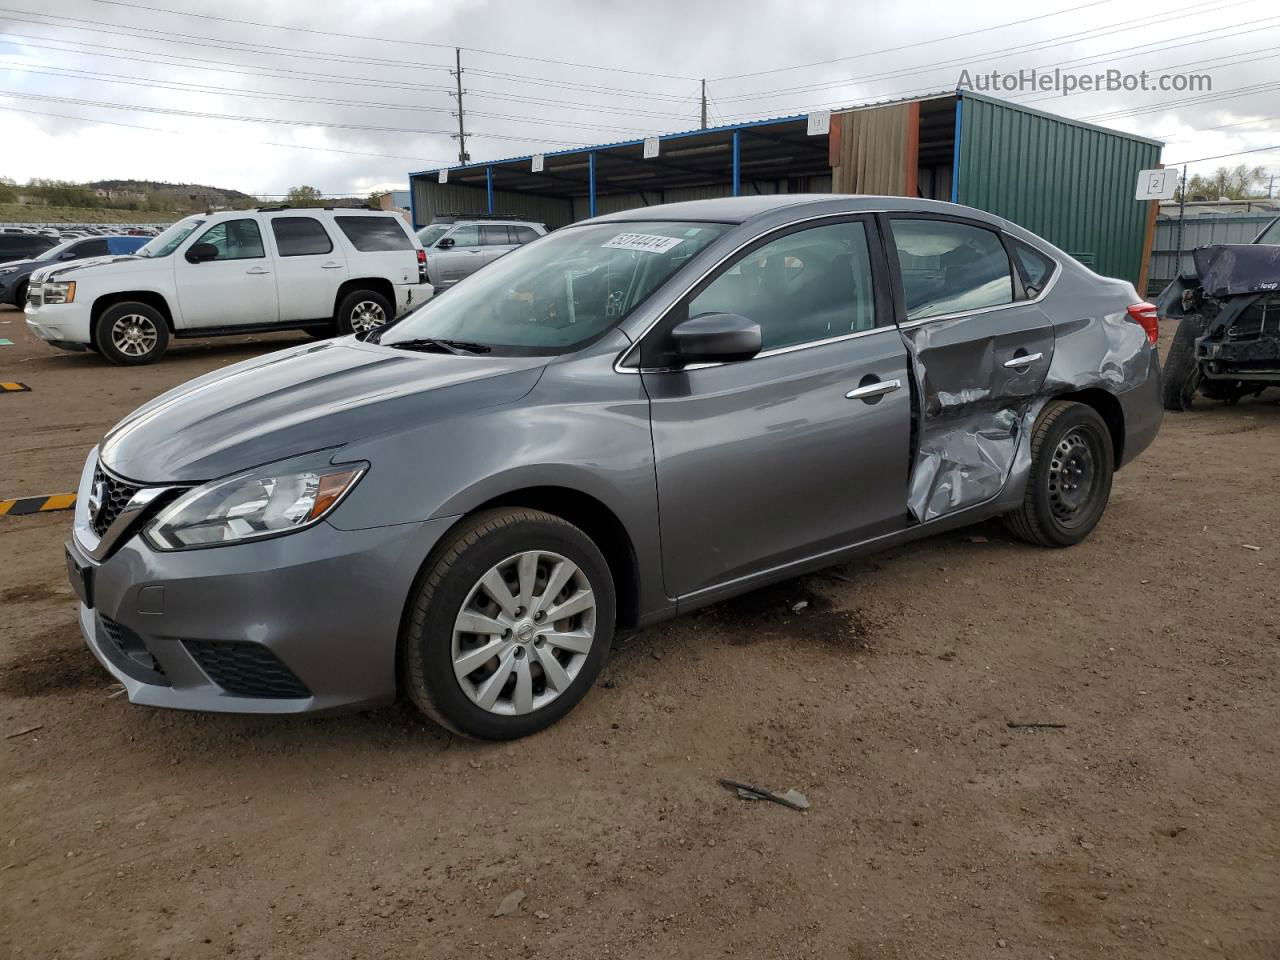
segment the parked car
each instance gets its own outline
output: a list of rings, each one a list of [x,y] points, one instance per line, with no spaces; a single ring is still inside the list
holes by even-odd
[[[517,251],[394,324],[365,334],[281,351],[209,373],[142,406],[110,431],[84,464],[67,561],[88,645],[138,704],[189,709],[293,714],[387,703],[402,689],[426,715],[466,735],[503,740],[535,732],[567,713],[593,685],[619,629],[649,624],[746,591],[951,528],[1003,514],[1017,537],[1049,547],[1081,542],[1103,517],[1115,471],[1149,446],[1162,420],[1155,311],[1128,282],[1101,277],[1025,229],[979,210],[918,199],[781,195],[651,206],[581,222]]]
[[[548,230],[544,224],[512,217],[470,216],[440,216],[431,224],[419,230],[417,236],[427,253],[427,267],[428,279],[436,290],[446,289],[507,253],[546,234]]]
[[[39,268],[68,261],[113,255],[126,255],[134,253],[146,242],[146,238],[123,236],[104,237],[69,240],[50,248],[35,258],[0,265],[0,302],[22,307],[25,303],[30,274]]]
[[[6,263],[17,260],[25,260],[40,254],[57,244],[57,240],[40,234],[14,231],[0,232],[0,263]]]
[[[31,275],[26,310],[29,329],[56,347],[74,350],[95,349],[115,363],[130,365],[154,362],[164,355],[171,339],[299,328],[321,335],[371,331],[431,297],[431,287],[426,282],[423,250],[396,214],[362,210],[263,208],[252,211],[232,211],[184,218],[141,247],[136,256],[42,268]]]
[[[1180,320],[1167,355],[1163,372],[1164,408],[1174,411],[1189,410],[1196,394],[1231,404],[1250,394],[1257,396],[1269,388],[1280,387],[1280,218],[1275,219],[1248,245],[1226,244],[1202,246],[1193,251],[1194,272],[1177,277],[1162,293],[1156,302],[1161,316]]]

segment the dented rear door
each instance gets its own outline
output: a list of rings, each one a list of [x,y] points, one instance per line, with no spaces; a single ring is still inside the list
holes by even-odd
[[[933,215],[897,215],[886,218],[900,329],[911,358],[919,424],[913,451],[908,509],[917,522],[925,522],[991,499],[1004,485],[1018,444],[1022,415],[1041,390],[1055,349],[1052,324],[1036,302],[1028,297],[1002,234],[983,223]]]

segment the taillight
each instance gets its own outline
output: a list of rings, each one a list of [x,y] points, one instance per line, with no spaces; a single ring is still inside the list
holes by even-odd
[[[1127,312],[1130,318],[1142,326],[1150,343],[1155,344],[1159,337],[1159,321],[1157,308],[1154,304],[1147,302],[1141,302],[1127,307]]]
[[[426,264],[426,255],[425,250],[421,249],[417,249],[417,260],[419,264]]]
[[[427,260],[425,250],[417,249],[418,277],[420,283],[425,283],[427,280]]]

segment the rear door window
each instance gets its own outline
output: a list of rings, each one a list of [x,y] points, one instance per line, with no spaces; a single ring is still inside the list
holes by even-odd
[[[412,244],[408,235],[398,219],[388,216],[336,216],[335,221],[346,237],[359,252],[373,252],[411,250]]]
[[[1009,258],[1000,236],[992,230],[960,222],[919,218],[894,218],[891,222],[893,238],[900,267],[908,321],[972,311],[1013,302],[1014,286]]]
[[[320,221],[312,217],[277,217],[270,220],[279,255],[285,257],[327,254],[333,250],[332,241]]]
[[[483,225],[481,229],[482,238],[484,245],[509,245],[513,242],[509,234],[507,225]]]

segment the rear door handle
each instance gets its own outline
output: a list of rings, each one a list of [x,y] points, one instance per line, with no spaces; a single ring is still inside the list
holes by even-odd
[[[1003,364],[1006,368],[1021,369],[1041,359],[1043,355],[1039,352],[1032,354],[1016,356]]]
[[[342,264],[334,262],[327,262],[320,265],[325,269],[336,269],[341,268]]]
[[[250,275],[267,275],[271,272],[261,268],[254,268],[252,269],[246,270],[246,273]]]
[[[901,387],[901,382],[898,378],[889,380],[878,381],[864,385],[849,391],[845,395],[846,399],[859,399],[866,400],[878,397],[897,390]]]

